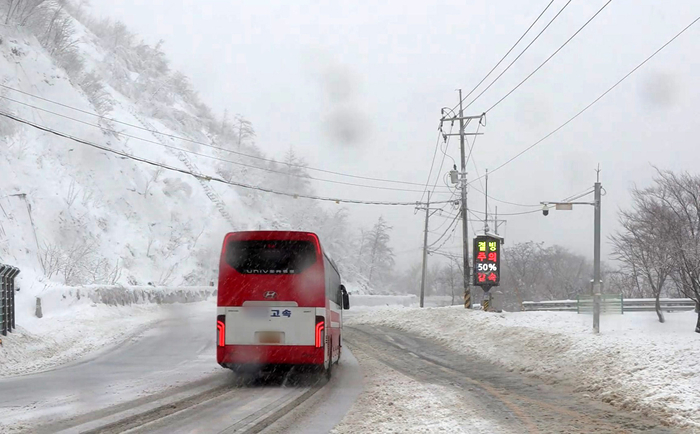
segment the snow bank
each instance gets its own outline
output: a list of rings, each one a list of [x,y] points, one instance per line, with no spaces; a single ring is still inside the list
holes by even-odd
[[[48,369],[64,364],[102,349],[117,345],[165,318],[166,313],[159,305],[163,304],[207,302],[215,293],[216,287],[149,287],[97,286],[69,287],[60,286],[46,289],[40,293],[43,317],[36,318],[34,306],[24,305],[17,311],[17,329],[3,338],[0,350],[0,376],[19,375]]]
[[[66,309],[50,312],[41,319],[33,317],[23,319],[23,325],[2,339],[0,350],[0,377],[25,374],[46,370],[67,363],[94,353],[98,350],[117,345],[127,340],[136,333],[142,331],[163,318],[163,311],[156,305],[148,305],[125,307],[118,307],[80,303]]]
[[[479,311],[468,311],[461,307],[416,309],[384,309],[351,316],[346,323],[386,325],[434,339],[459,352],[479,355],[500,363],[510,369],[540,378],[550,383],[564,382],[576,386],[576,391],[585,393],[618,407],[662,418],[672,425],[700,428],[700,338],[693,330],[697,315],[692,312],[668,314],[666,324],[659,324],[654,312],[632,313],[601,318],[601,335],[592,334],[592,317],[568,312],[525,312],[496,314]]]
[[[356,308],[396,306],[413,307],[419,307],[419,297],[413,294],[401,295],[385,295],[355,294],[349,294],[351,309]],[[425,306],[431,307],[450,306],[453,299],[449,296],[426,296],[424,299]],[[459,297],[454,300],[456,304],[462,303]]]
[[[419,299],[414,295],[405,295],[401,296],[393,295],[368,295],[350,294],[349,296],[351,308],[358,307],[394,306],[410,306],[417,305]]]

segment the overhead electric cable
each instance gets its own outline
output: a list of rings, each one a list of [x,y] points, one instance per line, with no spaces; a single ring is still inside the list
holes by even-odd
[[[439,128],[438,131],[435,147],[429,172],[424,188],[423,192],[419,201],[420,202],[422,202],[424,197],[428,190],[428,187],[432,173],[440,141],[441,136],[441,132]]]
[[[457,224],[455,224],[452,228],[450,235],[447,236],[439,246],[434,249],[437,250],[438,250],[447,243],[446,242],[450,240],[456,229],[459,225]],[[434,244],[430,246],[428,246],[428,249],[430,249]]]
[[[18,89],[0,83],[0,87],[34,98],[95,117],[119,124],[167,137],[180,140],[245,157],[278,164],[283,164],[292,167],[302,168],[306,170],[314,171],[352,178],[383,182],[421,186],[425,185],[423,183],[362,176],[301,165],[289,163],[282,163],[273,159],[266,158],[237,151],[199,141],[189,138],[154,130],[106,116],[101,115],[46,98]],[[28,104],[20,102],[20,104]]]
[[[587,21],[568,39],[553,53],[546,59],[533,71],[527,76],[510,91],[489,108],[485,111],[488,113],[514,92],[531,77],[537,72],[575,37],[591,22],[613,1],[609,0]]]
[[[450,230],[453,232],[458,225],[456,223],[459,219],[460,213],[458,213],[452,221],[448,227],[439,238],[429,245],[426,247],[429,249],[442,240],[445,235],[447,235]],[[449,239],[449,235],[448,237],[445,239]]]
[[[546,135],[518,153],[491,171],[490,174],[502,168],[521,156],[550,137],[555,134],[577,118],[602,99],[607,95],[625,80],[679,37],[700,20],[700,17],[697,17],[689,24],[649,56],[594,100],[562,124]],[[471,180],[470,184],[476,181],[477,180]]]
[[[444,165],[445,158],[447,154],[444,150],[440,165],[438,169],[433,187],[431,194],[434,194],[439,180],[442,172],[442,169]],[[446,141],[445,142],[446,148],[449,143],[449,140],[451,136],[449,134]],[[452,133],[453,128],[451,125],[450,130],[450,134]],[[439,137],[438,139],[438,145],[439,143]],[[422,202],[422,197],[421,200]]]
[[[477,100],[497,82],[519,59],[538,39],[570,4],[572,0],[569,0],[534,38],[520,53],[498,76],[469,103],[464,107],[465,110],[473,104]],[[462,102],[466,99],[462,98]]]
[[[416,202],[394,202],[366,201],[326,197],[283,192],[263,187],[230,181],[213,176],[195,173],[162,163],[160,163],[141,157],[136,156],[101,145],[90,142],[35,123],[18,117],[12,114],[0,111],[0,115],[7,118],[45,132],[110,153],[118,155],[126,159],[130,159],[150,165],[192,176],[207,181],[213,181],[232,186],[296,198],[302,198],[340,203],[362,204],[367,205],[402,206],[416,206]],[[432,203],[440,204],[446,203],[446,201],[437,201]]]
[[[462,102],[468,98],[496,69],[516,47],[529,32],[532,28],[539,20],[544,14],[552,4],[555,0],[551,0],[544,9],[530,25],[526,30],[520,37],[494,66],[477,84],[473,89],[462,98]],[[458,103],[452,110],[455,110],[459,105]]]
[[[485,192],[481,190],[480,190],[474,186],[471,186],[473,189],[483,195],[485,195],[491,200],[501,203],[502,203],[515,206],[524,207],[541,207],[541,204],[525,204],[512,202],[499,199],[494,197],[490,195],[486,195]]]
[[[158,141],[135,136],[94,124],[49,110],[0,95],[0,97],[19,104],[76,122],[82,124],[119,135],[170,149],[179,151],[209,159],[228,163],[248,168],[304,179],[343,185],[366,188],[395,191],[419,192],[422,190],[412,189],[406,189],[359,184],[313,177],[308,175],[295,174],[253,165],[218,157],[162,143]],[[446,194],[449,192],[443,191],[436,194]],[[287,163],[278,163],[282,165]]]

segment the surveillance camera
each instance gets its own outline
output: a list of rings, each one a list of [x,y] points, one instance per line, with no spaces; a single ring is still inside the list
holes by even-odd
[[[549,211],[546,204],[543,207],[542,212],[544,216],[548,216],[549,212]]]

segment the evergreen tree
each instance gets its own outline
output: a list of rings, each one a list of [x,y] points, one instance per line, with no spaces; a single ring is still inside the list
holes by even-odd
[[[385,283],[388,276],[395,263],[393,249],[389,246],[391,226],[380,216],[377,222],[367,235],[367,249],[369,270],[367,279],[370,286],[374,283]]]

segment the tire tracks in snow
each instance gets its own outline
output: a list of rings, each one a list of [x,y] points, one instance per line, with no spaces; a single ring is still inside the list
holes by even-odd
[[[154,395],[141,398],[101,410],[36,428],[32,431],[39,434],[50,433],[62,433],[107,434],[129,432],[149,432],[161,429],[168,431],[180,425],[183,419],[187,419],[211,404],[231,403],[232,410],[237,405],[243,410],[240,418],[233,423],[223,427],[219,432],[223,434],[245,433],[247,434],[258,433],[288,413],[308,399],[326,384],[325,378],[318,378],[307,387],[292,389],[281,387],[257,387],[239,378],[232,379],[229,375],[222,376],[216,375]],[[272,395],[273,399],[270,403],[266,401],[267,395]],[[206,419],[201,422],[207,424]]]
[[[476,394],[480,401],[486,400],[489,408],[499,409],[502,417],[508,412],[519,421],[522,431],[533,433],[561,432],[574,433],[585,433],[593,431],[623,433],[660,433],[673,432],[656,421],[647,420],[643,415],[624,412],[591,400],[586,401],[567,390],[515,374],[487,361],[453,353],[434,342],[387,327],[346,326],[346,341],[350,345],[393,368],[422,382],[443,383],[470,395]]]

